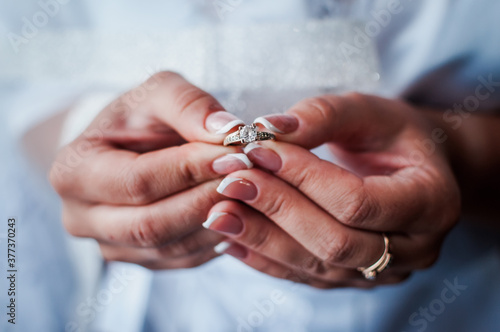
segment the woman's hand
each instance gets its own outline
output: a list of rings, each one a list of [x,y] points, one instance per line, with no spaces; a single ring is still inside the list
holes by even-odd
[[[440,134],[422,118],[418,110],[400,101],[393,101],[371,96],[353,94],[345,96],[326,96],[303,101],[288,111],[286,116],[270,116],[266,118],[277,129],[288,134],[279,136],[279,141],[246,146],[245,152],[254,163],[267,171],[254,169],[234,172],[227,177],[217,189],[225,196],[238,201],[221,201],[211,209],[209,221],[204,225],[230,238],[231,246],[225,250],[250,266],[270,275],[302,282],[318,287],[340,287],[344,286],[365,287],[402,281],[414,270],[430,266],[437,258],[444,237],[457,220],[460,212],[460,194],[443,149],[435,141],[433,150],[429,150],[429,144]],[[393,261],[391,266],[380,274],[375,282],[365,280],[357,268],[370,266],[380,258],[384,249],[382,233],[388,234]],[[320,159],[306,150],[327,142],[345,168]]]
[[[95,238],[99,242],[104,258],[137,263],[152,269],[183,268],[199,265],[216,256],[212,249],[223,237],[200,226],[209,209],[222,198],[215,191],[221,175],[252,166],[242,154],[225,156],[238,151],[234,148],[226,148],[221,145],[225,133],[241,121],[225,111],[213,97],[185,81],[181,76],[162,71],[137,88],[125,94],[103,110],[86,131],[70,144],[62,149],[52,167],[50,177],[52,184],[63,199],[63,221],[68,231],[75,236]],[[208,143],[186,143],[186,141],[203,141]]]

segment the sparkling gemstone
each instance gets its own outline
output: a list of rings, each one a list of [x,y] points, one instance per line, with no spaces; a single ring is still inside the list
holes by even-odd
[[[257,128],[254,126],[244,126],[240,131],[240,136],[242,143],[250,143],[255,141],[257,136]]]

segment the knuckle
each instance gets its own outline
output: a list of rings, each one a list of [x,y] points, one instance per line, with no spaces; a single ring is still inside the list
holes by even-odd
[[[271,237],[271,233],[269,228],[265,227],[249,234],[243,234],[240,238],[244,238],[244,242],[246,242],[249,247],[258,252],[262,252],[269,244],[273,243]]]
[[[348,236],[344,234],[342,235],[338,234],[330,236],[328,241],[324,245],[324,252],[323,256],[326,258],[324,260],[327,264],[337,266],[337,265],[344,266],[350,261],[354,254],[354,247],[352,244],[352,242]]]
[[[316,257],[312,256],[311,256],[304,260],[304,261],[301,267],[305,272],[314,275],[325,275],[325,274],[328,270],[325,266],[324,261]]]
[[[291,167],[289,168],[282,168],[281,172],[285,175],[294,177],[294,186],[299,189],[299,190],[310,186],[316,184],[321,184],[325,180],[321,177],[325,175],[313,169],[307,167],[299,169],[298,170]]]
[[[188,153],[183,152],[178,164],[179,179],[185,184],[189,186],[192,186],[199,183],[198,179],[200,171],[197,165],[192,162],[192,158],[186,158]],[[183,156],[186,155],[186,157]]]
[[[181,115],[187,110],[194,104],[206,101],[208,105],[214,103],[214,100],[212,96],[206,92],[194,86],[190,85],[188,86],[184,86],[178,91],[175,103],[179,108],[179,114]]]
[[[332,116],[335,111],[330,102],[322,97],[314,97],[312,98],[308,98],[303,101],[303,106],[311,112],[317,117],[322,119],[327,122],[324,123],[330,123]]]
[[[352,227],[361,227],[363,224],[370,216],[374,214],[375,205],[371,202],[370,198],[366,192],[363,188],[360,188],[346,195],[342,199],[345,203],[345,207],[343,208],[341,213],[339,213],[338,218],[339,222]]]
[[[193,142],[175,148],[178,150],[175,152],[176,158],[175,158],[179,172],[179,176],[182,181],[189,185],[195,185],[206,181],[211,178],[207,174],[207,162],[203,159],[207,146],[205,143]]]
[[[146,248],[159,247],[164,244],[164,240],[161,232],[159,231],[158,222],[150,213],[146,213],[146,214],[139,217],[133,221],[131,229],[129,231],[129,238],[133,245]]]
[[[271,219],[279,218],[282,217],[286,217],[289,213],[291,208],[290,204],[290,200],[286,197],[282,194],[277,196],[273,199],[267,200],[263,205],[262,212]]]
[[[160,71],[155,73],[145,82],[149,82],[152,81],[158,83],[165,83],[180,76],[178,73],[170,71]]]
[[[279,277],[283,279],[289,280],[295,282],[304,283],[308,283],[310,282],[312,278],[311,277],[307,272],[302,269],[295,270],[291,269],[293,270],[288,270],[280,275]]]
[[[136,166],[132,166],[124,171],[125,175],[121,177],[122,181],[122,191],[126,197],[132,204],[141,205],[145,204],[151,201],[151,190],[149,180],[143,171],[138,171]]]

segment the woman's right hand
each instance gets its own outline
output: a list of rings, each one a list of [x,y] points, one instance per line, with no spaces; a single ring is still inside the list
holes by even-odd
[[[215,191],[222,175],[252,166],[246,162],[244,155],[225,155],[240,152],[235,147],[222,147],[223,133],[241,123],[235,116],[224,111],[222,107],[213,97],[189,83],[176,73],[160,72],[138,87],[123,95],[104,109],[80,136],[60,151],[50,171],[51,183],[62,198],[63,204],[63,222],[70,234],[77,236],[97,239],[105,259],[136,263],[151,269],[187,268],[199,265],[218,255],[211,249],[223,239],[222,235],[206,230],[201,226],[212,206],[223,198]],[[196,141],[205,143],[187,143]]]

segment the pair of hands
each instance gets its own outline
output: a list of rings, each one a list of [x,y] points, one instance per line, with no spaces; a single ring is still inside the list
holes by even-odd
[[[427,267],[436,260],[443,238],[456,221],[460,211],[459,191],[444,150],[438,149],[430,154],[421,143],[429,134],[429,124],[416,109],[402,102],[356,94],[341,96],[328,95],[301,101],[283,115],[271,115],[264,118],[276,132],[277,140],[248,145],[243,152],[240,147],[223,147],[221,141],[239,122],[235,116],[226,112],[212,96],[194,86],[175,73],[161,71],[139,87],[125,94],[103,110],[84,133],[60,152],[50,172],[51,183],[63,199],[63,221],[68,231],[75,236],[95,238],[105,259],[137,263],[151,269],[193,268],[219,255],[212,248],[226,240],[225,251],[253,268],[276,277],[289,279],[321,288],[344,287],[367,287],[403,281],[413,270]],[[374,281],[366,281],[356,267],[369,266],[378,260],[384,249],[382,232],[389,233],[393,264]],[[326,143],[339,159],[342,166],[319,159],[309,149]],[[78,162],[74,162],[74,153],[79,154]]]

